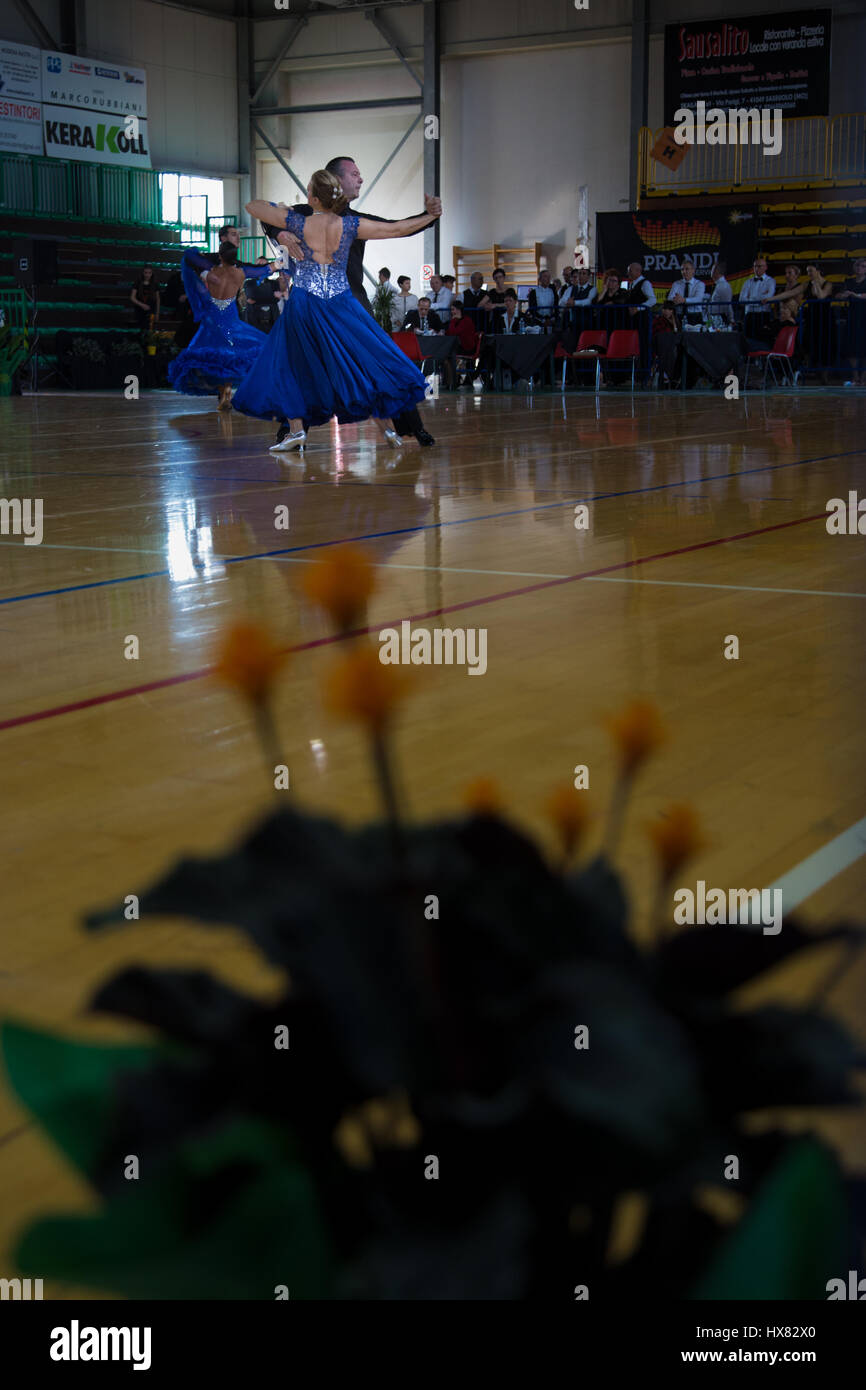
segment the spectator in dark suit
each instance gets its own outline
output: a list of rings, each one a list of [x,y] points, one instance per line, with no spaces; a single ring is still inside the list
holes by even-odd
[[[417,310],[411,310],[407,315],[403,325],[403,329],[411,329],[420,334],[439,334],[444,333],[444,327],[439,315],[430,308],[431,300],[427,297],[423,297],[419,299]]]
[[[470,288],[463,293],[463,303],[464,309],[478,310],[481,306],[481,302],[485,299],[487,293],[483,288],[483,275],[479,272],[473,272],[470,277]]]

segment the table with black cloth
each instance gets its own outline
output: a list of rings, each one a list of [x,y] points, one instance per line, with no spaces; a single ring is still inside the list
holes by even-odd
[[[417,340],[422,360],[434,360],[438,363],[448,361],[453,358],[457,349],[458,340],[455,334],[442,336],[429,334],[418,334]]]
[[[540,334],[509,334],[502,333],[485,335],[484,343],[493,347],[496,359],[495,382],[497,389],[501,387],[503,367],[507,367],[515,378],[527,379],[537,375],[551,360],[557,343],[561,337],[560,333]]]
[[[699,376],[704,375],[715,384],[721,384],[731,372],[738,378],[741,387],[744,383],[748,346],[745,336],[738,331],[712,333],[694,332],[681,332],[658,334],[653,345],[657,353],[660,365],[672,383],[679,381],[682,390],[692,387]]]

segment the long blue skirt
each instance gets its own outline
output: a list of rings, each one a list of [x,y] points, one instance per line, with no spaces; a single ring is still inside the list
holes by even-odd
[[[296,286],[292,291],[258,359],[232,399],[235,410],[263,419],[302,419],[305,429],[335,418],[342,424],[374,417],[389,418],[425,399],[426,381],[418,369],[348,291],[329,299],[319,298]]]
[[[169,365],[167,374],[169,382],[174,389],[185,394],[200,395],[217,394],[220,387],[226,384],[236,385],[242,381],[256,361],[268,340],[267,335],[247,324],[241,319],[234,303],[222,311],[208,310],[191,342]]]

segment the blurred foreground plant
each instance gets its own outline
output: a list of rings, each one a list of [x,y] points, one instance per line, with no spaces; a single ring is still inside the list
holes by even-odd
[[[785,1109],[860,1104],[853,1076],[865,1059],[836,1021],[808,1007],[741,1007],[736,991],[786,960],[831,941],[858,944],[861,931],[843,924],[815,936],[789,919],[777,937],[745,927],[692,927],[639,949],[630,933],[624,885],[604,856],[571,868],[587,819],[581,792],[557,787],[546,804],[564,857],[556,868],[500,812],[500,791],[487,780],[468,789],[468,812],[438,823],[398,826],[386,739],[402,693],[364,645],[330,677],[330,708],[367,726],[388,814],[385,822],[354,829],[288,808],[268,816],[226,854],[182,860],[140,898],[140,931],[164,914],[239,927],[287,981],[277,1001],[263,1005],[203,970],[124,968],[97,991],[91,1009],[151,1026],[151,1046],[98,1048],[7,1023],[2,1044],[12,1086],[99,1197],[97,1214],[40,1219],[24,1235],[17,1254],[20,1270],[144,1298],[270,1298],[284,1284],[293,1298],[571,1300],[578,1284],[594,1298],[823,1298],[825,1283],[856,1258],[849,1209],[863,1200],[825,1143],[785,1132]],[[620,757],[618,828],[631,779],[662,738],[656,711],[632,706],[613,726]],[[701,843],[693,812],[680,806],[652,832],[665,885]],[[271,686],[275,651],[258,640],[221,660],[257,708]],[[632,1246],[613,1261],[610,1238],[625,1194],[642,1193],[644,1218]],[[726,1223],[706,1195],[736,1191],[742,1213]],[[124,921],[120,905],[87,921],[93,930]],[[141,1179],[126,1182],[123,1165],[138,1155]],[[724,1177],[732,1155],[739,1161],[735,1183]]]

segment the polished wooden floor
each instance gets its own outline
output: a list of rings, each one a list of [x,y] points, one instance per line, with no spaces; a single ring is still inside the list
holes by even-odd
[[[641,777],[621,848],[642,931],[653,867],[642,827],[669,799],[695,802],[710,842],[686,880],[749,888],[774,883],[866,815],[864,537],[828,535],[823,517],[829,498],[866,493],[866,391],[722,399],[718,394],[443,396],[423,408],[438,445],[387,452],[371,425],[317,431],[303,459],[270,456],[271,428],[165,392],[128,402],[113,396],[50,395],[0,401],[3,496],[44,498],[44,543],[0,536],[3,703],[0,721],[4,862],[0,1013],[102,1037],[120,1030],[80,1016],[95,983],[122,961],[200,962],[261,992],[273,986],[267,971],[231,932],[202,934],[181,921],[95,939],[82,932],[81,913],[143,887],[180,851],[212,851],[248,823],[269,797],[244,708],[206,675],[216,636],[232,618],[254,614],[296,650],[277,707],[298,801],[355,820],[377,806],[363,742],[322,713],[319,683],[335,652],[313,643],[327,628],[297,597],[300,571],[332,541],[363,538],[382,571],[370,621],[390,624],[406,617],[488,629],[488,673],[479,679],[458,668],[422,668],[396,742],[409,809],[418,818],[453,809],[465,784],[480,773],[498,779],[516,819],[546,835],[539,807],[548,788],[585,762],[596,808],[606,806],[613,766],[602,717],[637,693],[654,699],[671,727],[671,742]],[[83,1205],[87,1195],[5,1092],[0,1097],[0,1275],[8,1272],[8,1240],[35,1212]],[[851,859],[806,899],[802,915],[817,926],[845,915],[863,921],[866,857]],[[833,1003],[862,1032],[863,964],[836,987]],[[852,1162],[866,1162],[863,1131],[841,1119],[833,1131]],[[291,532],[274,531],[274,507],[290,507]],[[590,529],[574,529],[574,505],[589,502]],[[789,971],[788,989],[806,994],[815,980]],[[139,661],[124,659],[127,635],[140,639]],[[728,636],[739,637],[739,660],[723,657]]]

